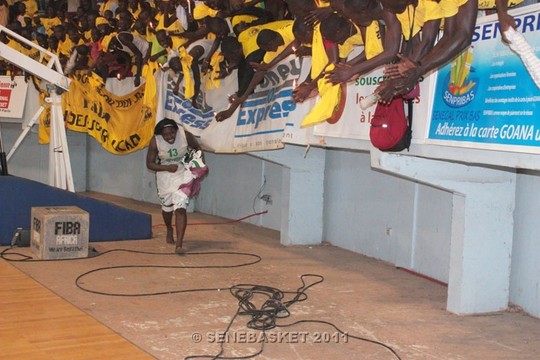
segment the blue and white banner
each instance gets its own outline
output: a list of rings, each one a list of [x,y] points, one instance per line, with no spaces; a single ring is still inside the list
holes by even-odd
[[[513,151],[540,152],[540,92],[518,55],[502,42],[498,23],[494,16],[480,18],[475,28],[472,45],[450,63],[438,71],[431,119],[426,142],[445,145]],[[537,54],[540,50],[540,8],[535,5],[513,12],[518,26],[517,31],[521,32]]]
[[[253,94],[234,112],[230,118],[220,122],[215,121],[215,115],[229,107],[228,97],[235,93],[238,88],[236,71],[221,81],[219,88],[202,90],[197,102],[199,109],[193,107],[190,100],[184,98],[183,94],[174,95],[172,90],[174,86],[172,76],[164,76],[162,81],[163,95],[164,116],[174,119],[183,125],[185,129],[198,137],[200,143],[206,150],[225,153],[246,152],[276,149],[284,147],[282,141],[287,119],[296,108],[296,104],[292,100],[292,94],[293,84],[300,74],[300,61],[293,56],[284,60],[272,69],[268,71],[262,83],[257,86]]]

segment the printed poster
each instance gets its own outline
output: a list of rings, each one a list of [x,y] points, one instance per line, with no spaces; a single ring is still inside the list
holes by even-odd
[[[480,18],[476,26],[471,46],[438,72],[428,137],[430,143],[479,148],[529,152],[540,152],[540,90],[536,85],[518,55],[502,42],[498,23],[495,17],[491,16],[486,19]],[[540,54],[540,7],[531,6],[514,15],[518,28],[537,55]]]
[[[0,76],[0,117],[11,118],[22,118],[24,111],[28,85],[23,76],[15,76],[13,79],[9,76]]]

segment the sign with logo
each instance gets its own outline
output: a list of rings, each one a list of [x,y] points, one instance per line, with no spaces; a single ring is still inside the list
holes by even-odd
[[[27,93],[28,85],[23,76],[16,76],[12,78],[9,76],[0,76],[0,117],[11,118],[22,118],[24,110]]]
[[[495,17],[488,17],[489,21],[480,18],[475,28],[471,46],[438,72],[427,142],[448,145],[515,151],[540,152],[540,127],[538,120],[540,113],[540,90],[536,85],[518,55],[502,42],[498,23]],[[540,7],[532,6],[516,14],[517,31],[521,32],[538,55],[540,48]]]

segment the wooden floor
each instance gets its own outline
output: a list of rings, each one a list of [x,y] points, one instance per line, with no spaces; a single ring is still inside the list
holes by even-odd
[[[0,258],[0,308],[2,313],[0,317],[0,337],[2,344],[0,348],[0,359],[79,359],[151,359],[152,357],[108,328],[44,287],[4,260]]]

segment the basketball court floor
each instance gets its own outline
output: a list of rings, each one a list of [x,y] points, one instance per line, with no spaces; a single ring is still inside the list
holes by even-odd
[[[278,232],[203,214],[189,214],[186,236],[187,255],[173,255],[173,245],[166,244],[159,206],[97,193],[88,193],[93,197],[152,214],[153,222],[153,238],[144,240],[89,243],[93,249],[89,258],[59,261],[0,261],[0,301],[2,312],[0,319],[0,359],[248,359],[298,360],[337,359],[538,359],[540,351],[540,320],[527,315],[517,308],[496,313],[462,316],[445,311],[446,286],[396,268],[386,263],[326,244],[319,246],[280,246]],[[14,252],[32,256],[30,248],[14,248],[6,251],[11,260],[22,260]]]

